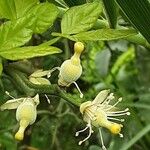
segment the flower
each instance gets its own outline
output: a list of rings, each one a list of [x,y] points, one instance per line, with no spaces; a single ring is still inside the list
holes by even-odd
[[[82,67],[80,61],[80,56],[84,49],[84,47],[83,43],[79,42],[76,42],[74,45],[74,55],[69,59],[64,61],[60,67],[56,67],[49,71],[48,76],[49,77],[50,77],[52,72],[58,69],[59,70],[59,74],[58,85],[63,86],[69,87],[72,83],[74,83],[78,90],[80,94],[81,99],[83,96],[83,95],[80,89],[75,81],[81,76],[82,72]]]
[[[99,128],[100,130],[100,134],[102,145],[102,149],[106,150],[103,140],[101,130],[100,128],[102,127],[106,128],[113,134],[117,134],[121,137],[123,137],[123,134],[121,134],[121,128],[124,126],[120,123],[117,122],[123,122],[124,120],[125,119],[120,119],[116,117],[127,115],[130,115],[129,109],[127,108],[123,110],[119,110],[116,106],[118,103],[122,101],[122,98],[119,98],[116,103],[112,104],[111,103],[115,98],[113,94],[114,93],[110,93],[110,90],[104,90],[100,92],[93,101],[89,101],[85,102],[80,105],[80,112],[82,113],[84,122],[87,122],[86,128],[75,133],[77,137],[79,134],[79,133],[83,132],[88,129],[89,129],[89,133],[87,137],[78,143],[80,145],[88,139],[89,139],[92,133],[93,133],[92,126],[92,125]]]
[[[22,98],[16,99],[11,96],[14,99],[8,101],[0,107],[1,110],[10,109],[17,109],[16,112],[16,118],[20,125],[18,132],[15,135],[15,139],[19,140],[23,140],[24,136],[24,132],[27,126],[33,124],[35,121],[37,116],[37,112],[36,108],[39,103],[39,96],[38,93],[35,97],[31,98],[32,97]],[[10,96],[8,92],[6,93]]]

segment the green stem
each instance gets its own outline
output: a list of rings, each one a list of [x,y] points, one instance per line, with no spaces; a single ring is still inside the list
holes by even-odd
[[[61,39],[61,37],[57,37],[55,38],[54,38],[39,45],[40,46],[44,46],[51,45],[55,43]]]
[[[13,83],[17,86],[19,90],[29,96],[33,96],[38,93],[38,94],[42,94],[53,95],[57,97],[59,97],[79,107],[81,103],[80,102],[79,100],[72,99],[72,97],[64,91],[57,85],[56,84],[50,85],[39,85],[31,83],[27,78],[25,74],[15,69],[8,67],[7,68],[6,73],[10,76],[11,76]]]

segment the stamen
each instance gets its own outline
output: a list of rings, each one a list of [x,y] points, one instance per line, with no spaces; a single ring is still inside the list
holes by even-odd
[[[116,105],[122,101],[122,98],[119,98],[117,102],[113,105],[107,109],[105,110],[110,110],[116,106]]]
[[[123,138],[123,134],[119,133],[120,138]]]
[[[102,133],[101,128],[99,128],[99,132],[101,141],[102,146],[102,150],[107,150],[104,144]]]
[[[101,103],[102,105],[105,104],[109,104],[111,100],[115,99],[114,98],[113,93],[110,93],[108,97]]]
[[[45,95],[46,99],[49,104],[50,104],[50,100],[46,94]]]
[[[120,113],[124,113],[129,111],[129,108],[124,109],[126,110],[119,111],[107,112],[109,115],[109,113],[112,114]]]
[[[109,117],[106,118],[108,119],[117,121],[124,122],[125,120],[126,119],[121,119]]]
[[[117,114],[113,113],[111,115],[111,113],[107,115],[110,116],[121,116],[126,115],[130,115],[130,112],[125,112],[127,113],[117,113],[119,114],[115,113]]]
[[[91,124],[90,122],[87,126],[89,129],[89,133],[87,137],[81,141],[80,140],[78,144],[80,145],[87,140],[88,140],[93,132],[91,125]]]
[[[80,135],[79,134],[85,131],[90,127],[86,126],[84,129],[77,131],[75,135],[76,137]]]
[[[47,78],[50,78],[52,72],[54,72],[56,70],[60,70],[60,67],[54,67],[54,68],[50,70],[47,74]]]
[[[16,98],[11,95],[10,94],[8,91],[5,91],[5,94],[9,96],[10,98],[14,99]]]
[[[90,119],[91,120],[96,120],[96,117],[93,112],[91,112],[89,108],[88,110],[87,108],[86,113]]]
[[[110,94],[107,98],[105,102],[107,104],[109,104],[111,100],[112,100],[116,97],[114,97],[114,93],[110,93]]]
[[[76,82],[73,82],[75,85],[80,94],[80,98],[83,98],[83,94],[80,89]]]

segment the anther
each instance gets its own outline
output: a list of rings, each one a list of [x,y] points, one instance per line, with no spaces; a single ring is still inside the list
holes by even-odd
[[[119,133],[120,138],[123,138],[123,134]]]

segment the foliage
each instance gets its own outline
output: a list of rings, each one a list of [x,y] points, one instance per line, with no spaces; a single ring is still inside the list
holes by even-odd
[[[150,96],[150,37],[150,0],[134,0],[130,1],[124,0],[110,0],[109,2],[105,0],[77,0],[75,1],[69,0],[0,0],[0,105],[11,99],[6,92],[7,91],[14,97],[18,99],[22,97],[33,97],[38,93],[40,102],[37,108],[37,118],[35,122],[25,130],[25,136],[23,142],[18,142],[13,138],[19,126],[15,118],[15,111],[0,111],[0,149],[3,150],[54,150],[52,149],[61,150],[98,150],[101,146],[101,142],[98,130],[94,127],[94,132],[89,140],[80,146],[78,145],[78,141],[84,138],[84,134],[77,138],[75,136],[76,131],[84,126],[85,124],[79,110],[79,106],[84,102],[93,100],[100,91],[105,89],[109,89],[119,96],[123,97],[123,102],[119,104],[122,108],[127,107],[130,109],[131,115],[125,118],[124,126],[123,130],[124,138],[122,139],[117,136],[112,136],[109,131],[103,129],[103,139],[108,150],[128,150],[126,149],[148,150],[150,141],[150,117],[149,119],[150,104],[149,100]],[[86,48],[80,58],[83,70],[79,71],[83,73],[77,82],[84,96],[82,100],[79,95],[73,84],[68,84],[67,87],[61,87],[58,79],[61,78],[57,71],[52,73],[53,67],[60,67],[62,63],[73,55],[73,43],[81,41]],[[34,81],[30,79],[34,72]],[[68,73],[73,68],[70,68],[65,72]],[[38,79],[39,82],[33,82]],[[77,55],[73,56],[78,59]],[[37,74],[36,70],[40,70]]]

